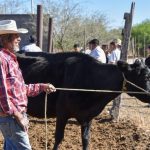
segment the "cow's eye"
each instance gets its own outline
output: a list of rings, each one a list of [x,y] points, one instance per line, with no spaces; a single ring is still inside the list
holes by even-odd
[[[150,76],[148,75],[146,75],[145,78],[146,81],[149,81],[150,80]]]

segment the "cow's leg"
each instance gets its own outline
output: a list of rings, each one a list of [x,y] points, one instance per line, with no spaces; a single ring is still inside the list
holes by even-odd
[[[91,122],[87,122],[83,124],[81,124],[81,132],[82,140],[83,150],[88,150],[89,140],[89,136],[91,124]]]
[[[58,150],[58,147],[64,137],[64,130],[68,119],[64,117],[57,117],[56,125],[55,138],[55,143],[53,149],[54,150]]]

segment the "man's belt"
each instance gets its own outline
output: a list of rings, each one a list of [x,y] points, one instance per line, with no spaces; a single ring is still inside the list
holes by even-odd
[[[9,116],[9,115],[2,112],[0,112],[0,117],[5,117]]]

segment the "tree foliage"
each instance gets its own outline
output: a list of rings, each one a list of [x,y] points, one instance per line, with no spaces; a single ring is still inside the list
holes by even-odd
[[[141,23],[134,26],[133,27],[132,32],[132,36],[136,41],[136,50],[138,49],[140,50],[140,54],[143,54],[144,49],[149,43],[150,45],[150,20],[146,20]]]
[[[23,2],[22,0],[1,0],[0,11],[1,14],[17,14],[18,12],[18,14],[22,13],[26,13],[27,12],[27,8],[25,7],[21,7],[21,6],[26,4],[26,1]]]
[[[54,20],[54,44],[55,48],[61,49],[63,51],[67,50],[71,50],[74,44],[75,43],[79,43],[83,48],[87,42],[93,38],[97,38],[99,39],[101,44],[103,43],[107,43],[114,38],[119,38],[121,35],[121,31],[120,29],[112,30],[107,30],[109,29],[108,22],[106,15],[100,12],[101,11],[96,11],[92,13],[87,15],[83,15],[83,11],[80,7],[80,3],[69,0],[53,1],[55,0],[41,0],[44,5],[44,7],[45,13],[49,13],[50,16],[53,16]]]

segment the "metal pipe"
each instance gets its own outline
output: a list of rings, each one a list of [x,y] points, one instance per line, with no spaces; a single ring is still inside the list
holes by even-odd
[[[43,34],[43,18],[42,5],[37,5],[37,46],[38,46],[42,49]]]
[[[53,51],[53,18],[49,18],[49,23],[48,36],[48,52],[52,53]]]

